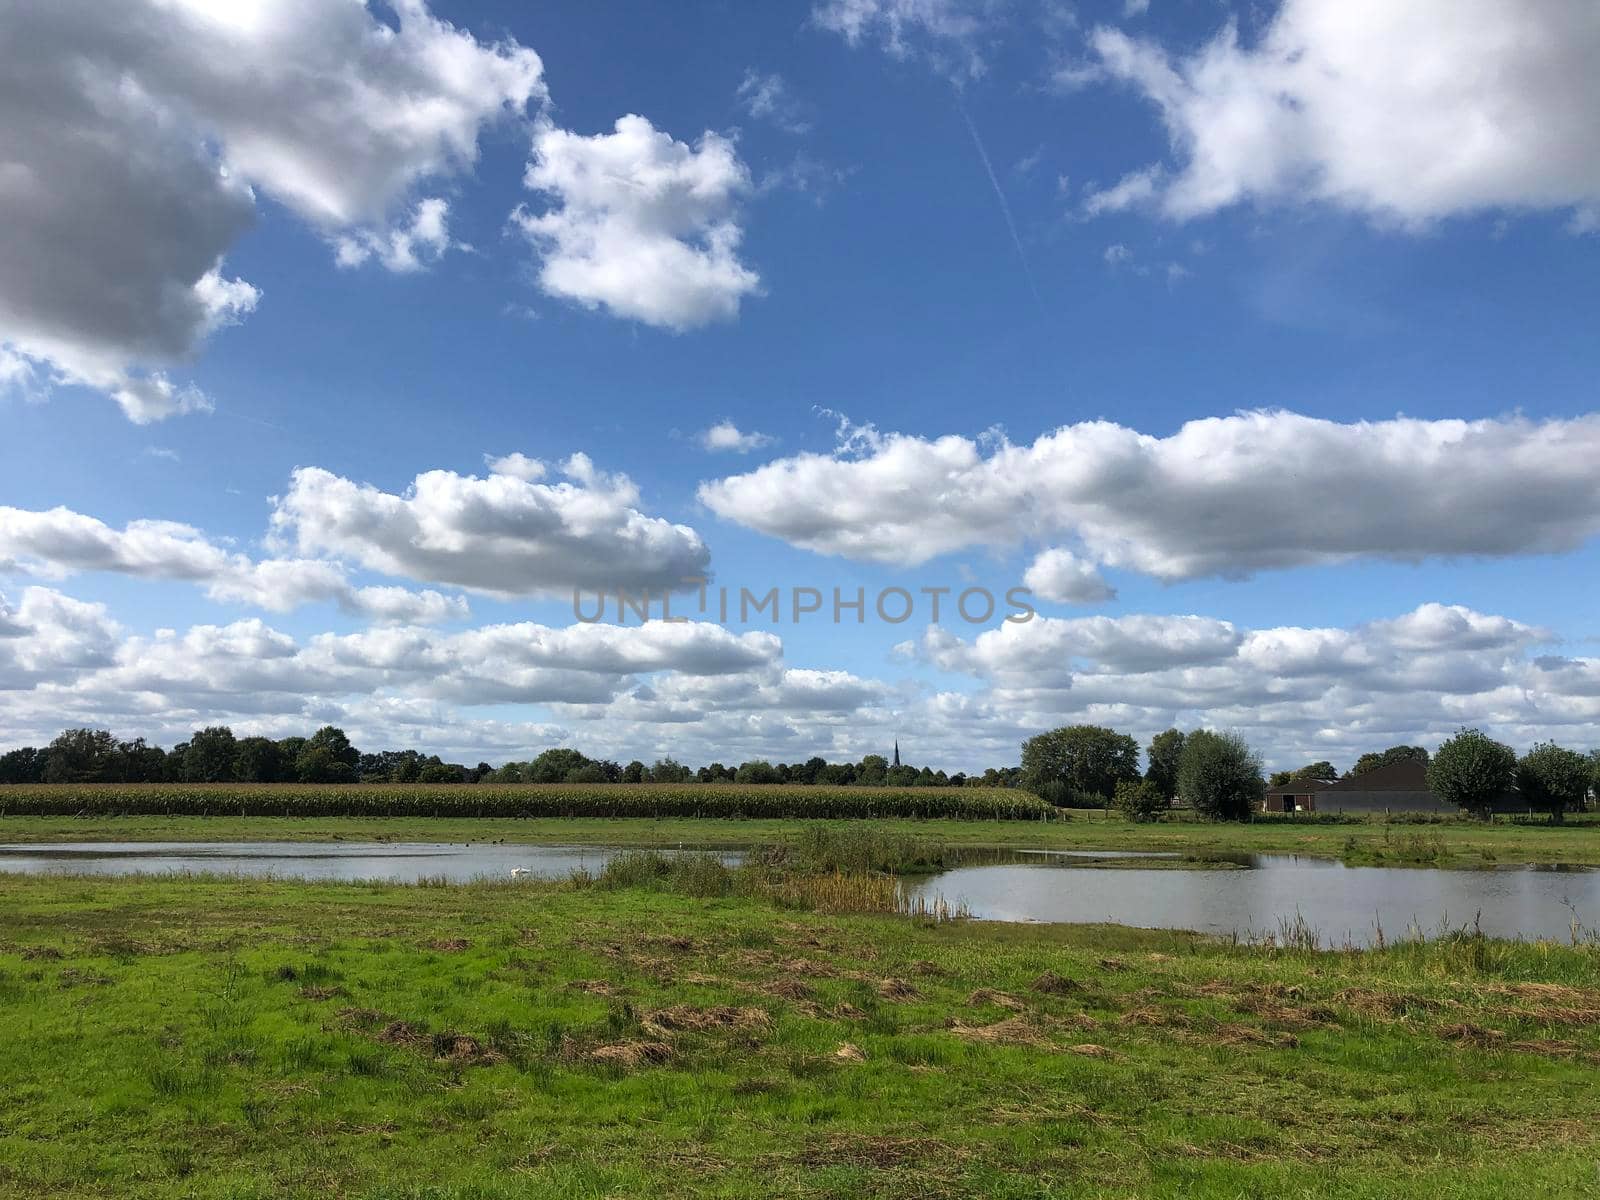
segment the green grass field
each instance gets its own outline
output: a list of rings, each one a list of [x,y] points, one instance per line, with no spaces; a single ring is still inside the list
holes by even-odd
[[[759,899],[700,900],[667,892],[548,884],[439,887],[0,876],[0,1193],[8,1196],[449,1198],[653,1196],[958,1197],[1524,1197],[1592,1195],[1600,1156],[1600,950],[1469,941],[1339,954],[1209,944],[1185,935],[1111,928],[1002,926],[793,911]]]
[[[1560,826],[1459,821],[1435,824],[1308,824],[1279,820],[1245,824],[1186,822],[1135,823],[1080,813],[1053,821],[895,820],[884,824],[953,845],[1023,848],[1156,850],[1198,856],[1238,853],[1291,853],[1369,863],[1422,863],[1450,866],[1562,862],[1600,865],[1600,822],[1585,817]],[[815,822],[792,819],[651,818],[449,818],[73,816],[0,816],[0,843],[121,840],[287,840],[504,841],[552,844],[736,847],[793,838]],[[843,829],[861,822],[837,821],[819,824]]]

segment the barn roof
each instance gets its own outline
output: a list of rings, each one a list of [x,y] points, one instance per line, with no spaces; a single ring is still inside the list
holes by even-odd
[[[1330,787],[1331,791],[1396,791],[1413,792],[1428,791],[1426,762],[1416,759],[1407,759],[1376,768],[1355,776],[1349,776]]]
[[[1314,793],[1333,786],[1333,781],[1325,780],[1303,780],[1292,780],[1283,784],[1271,786],[1266,789],[1266,795],[1290,794],[1294,795]]]

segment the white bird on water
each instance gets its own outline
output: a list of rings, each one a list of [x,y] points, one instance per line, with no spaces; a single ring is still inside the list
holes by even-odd
[[[524,867],[513,867],[510,872],[512,878],[519,878],[529,873],[528,869]]]

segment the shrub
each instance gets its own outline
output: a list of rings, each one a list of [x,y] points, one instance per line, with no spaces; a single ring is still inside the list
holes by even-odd
[[[1200,815],[1213,820],[1244,820],[1262,804],[1265,788],[1260,758],[1237,734],[1201,730],[1188,734],[1178,764],[1178,796]]]
[[[1150,779],[1119,781],[1113,804],[1125,818],[1135,821],[1145,821],[1154,819],[1169,808],[1169,803],[1160,786]]]

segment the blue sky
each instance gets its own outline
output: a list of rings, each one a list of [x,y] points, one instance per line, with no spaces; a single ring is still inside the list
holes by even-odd
[[[1599,743],[1594,474],[1600,98],[1589,71],[1600,27],[1587,3],[1379,5],[872,0],[687,7],[257,0],[247,20],[192,0],[173,8],[135,3],[109,23],[88,3],[27,17],[37,58],[24,110],[0,136],[1,215],[21,231],[0,279],[0,593],[0,744],[35,741],[82,722],[170,741],[215,720],[281,735],[335,718],[365,746],[404,745],[499,762],[558,742],[624,758],[859,757],[897,734],[916,761],[965,769],[1014,761],[1016,740],[1048,725],[1094,719],[1146,737],[1169,724],[1239,728],[1277,765],[1438,738],[1465,722],[1515,742]],[[572,581],[646,582],[698,561],[731,586],[1011,588],[1052,549],[1070,557],[1078,584],[1036,587],[1034,623],[828,622],[573,630]],[[760,444],[741,452],[708,450],[703,435],[724,421]],[[110,131],[126,162],[83,158],[82,136]],[[75,172],[109,181],[100,208],[71,186]],[[430,201],[448,213],[441,232],[413,222]],[[139,81],[136,102],[104,93],[117,77]],[[490,465],[518,453],[544,470]]]

